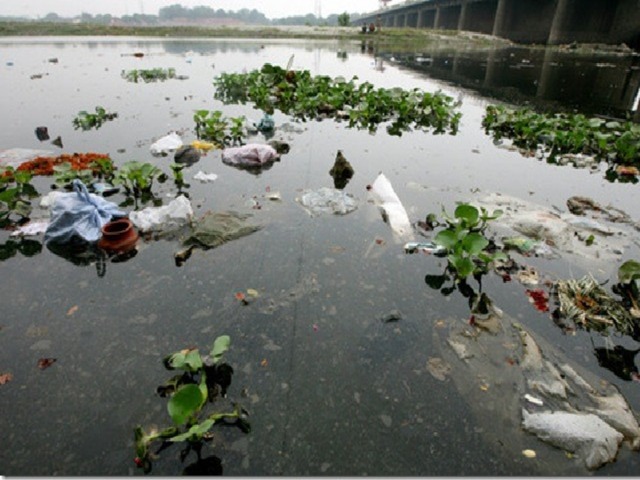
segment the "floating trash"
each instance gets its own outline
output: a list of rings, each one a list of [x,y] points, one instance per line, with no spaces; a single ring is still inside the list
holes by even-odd
[[[341,215],[345,215],[357,209],[357,204],[353,196],[344,192],[344,191],[327,187],[322,187],[315,191],[305,191],[298,200],[301,205],[312,215],[330,213]]]

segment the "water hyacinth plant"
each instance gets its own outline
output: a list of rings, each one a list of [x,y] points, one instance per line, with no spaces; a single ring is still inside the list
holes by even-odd
[[[244,116],[226,118],[221,111],[211,111],[203,109],[204,110],[197,110],[194,114],[193,119],[196,125],[195,130],[199,139],[213,142],[220,146],[229,146],[242,144],[245,133],[244,124],[246,120]]]
[[[136,83],[143,81],[146,83],[166,80],[176,78],[176,70],[173,68],[155,68],[153,69],[136,69],[128,71],[122,71],[121,76],[128,81]]]
[[[517,147],[529,150],[536,150],[540,145],[549,150],[549,159],[552,163],[556,155],[569,153],[592,155],[598,159],[618,164],[640,166],[640,125],[629,121],[624,122],[587,116],[580,114],[542,114],[526,108],[516,109],[504,106],[488,105],[482,124],[487,134],[491,134],[495,140],[509,137]]]
[[[301,121],[330,117],[348,120],[350,126],[375,132],[381,123],[388,123],[387,132],[391,135],[400,136],[402,132],[414,129],[430,130],[438,134],[447,132],[454,135],[457,131],[461,114],[455,110],[459,105],[453,98],[440,92],[432,93],[423,92],[418,89],[406,90],[399,88],[388,89],[378,88],[367,82],[357,85],[355,76],[350,82],[340,77],[334,79],[328,76],[312,76],[308,70],[289,70],[266,63],[261,69],[245,73],[224,73],[213,79],[216,89],[215,98],[227,103],[242,103],[253,102],[257,108],[271,115],[276,109]]]
[[[30,199],[38,196],[38,193],[31,183],[32,175],[29,171],[16,170],[12,167],[5,167],[0,173],[0,228],[16,224],[28,219],[32,211],[32,207]]]
[[[79,112],[72,122],[75,129],[89,130],[93,128],[97,129],[101,127],[103,123],[117,118],[118,114],[114,112],[109,114],[102,106],[95,106],[95,113],[89,113],[83,110]]]
[[[490,253],[488,249],[490,242],[484,234],[489,221],[499,218],[502,214],[502,210],[496,210],[491,214],[483,207],[477,208],[471,204],[461,203],[456,207],[453,217],[449,216],[444,209],[442,215],[445,222],[445,228],[436,234],[433,242],[447,249],[447,258],[449,266],[458,280],[463,280],[472,274],[477,276],[487,273],[489,264],[499,258],[506,259],[506,255],[500,251]]]
[[[223,423],[235,425],[247,434],[251,427],[246,419],[247,413],[237,404],[233,404],[233,411],[205,413],[205,407],[220,397],[225,397],[233,372],[232,367],[223,361],[223,357],[230,346],[230,337],[224,335],[216,338],[208,355],[202,356],[196,348],[182,350],[166,357],[162,360],[166,369],[183,372],[174,376],[164,384],[158,387],[157,392],[161,397],[169,397],[167,411],[174,425],[161,430],[153,429],[147,432],[139,425],[134,430],[136,455],[135,464],[147,472],[151,471],[151,462],[159,451],[172,444],[183,442],[187,443],[181,454],[182,462],[192,449],[197,455],[199,460],[204,442],[212,439],[210,431],[214,425]],[[157,452],[151,452],[151,446],[157,442],[162,443]]]
[[[150,193],[153,184],[154,178],[161,176],[162,172],[159,168],[145,161],[145,163],[133,160],[127,162],[116,171],[112,182],[116,185],[120,184],[124,186],[127,194],[139,197],[146,193]]]

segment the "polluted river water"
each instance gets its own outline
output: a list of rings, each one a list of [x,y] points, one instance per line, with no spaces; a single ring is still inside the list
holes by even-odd
[[[447,260],[434,255],[405,253],[403,239],[390,228],[368,188],[383,171],[413,224],[431,213],[452,212],[458,202],[477,202],[496,193],[566,215],[568,199],[578,195],[621,210],[637,222],[640,212],[636,183],[607,180],[603,169],[553,165],[494,141],[481,125],[486,106],[506,101],[615,117],[637,113],[638,56],[614,53],[586,54],[519,48],[489,50],[457,49],[384,50],[369,42],[92,38],[8,38],[0,41],[0,88],[4,93],[0,150],[37,149],[52,153],[95,152],[107,154],[117,167],[131,160],[151,163],[170,176],[152,188],[159,204],[166,205],[177,197],[170,170],[172,156],[152,156],[149,146],[174,131],[188,144],[195,140],[194,112],[205,108],[257,123],[264,114],[250,105],[225,105],[214,98],[213,78],[222,73],[252,71],[268,63],[327,76],[372,83],[375,87],[441,91],[461,102],[459,132],[438,134],[417,130],[389,136],[383,124],[372,133],[331,118],[301,122],[274,111],[275,138],[289,144],[289,151],[269,168],[251,172],[222,163],[220,150],[211,150],[183,170],[188,196],[196,218],[207,212],[233,211],[248,215],[258,231],[211,249],[195,249],[179,266],[174,255],[184,249],[180,239],[140,235],[134,255],[110,258],[55,252],[43,245],[43,234],[22,239],[0,230],[3,311],[0,321],[0,427],[3,439],[0,451],[0,475],[141,475],[135,464],[134,427],[163,428],[172,424],[156,388],[170,376],[161,363],[165,356],[189,347],[207,351],[217,336],[228,335],[232,344],[224,359],[234,370],[225,401],[239,402],[249,415],[250,434],[235,428],[213,428],[213,438],[202,450],[203,463],[192,453],[181,463],[179,445],[163,450],[153,462],[153,475],[178,475],[191,464],[229,475],[584,475],[590,473],[577,454],[568,454],[520,428],[520,418],[505,418],[504,398],[522,399],[526,393],[492,363],[466,362],[477,370],[467,370],[442,338],[448,328],[471,327],[468,300],[458,290],[445,295],[426,280],[443,272]],[[640,258],[632,228],[612,257],[605,256],[606,238],[598,238],[585,255],[516,258],[536,270],[541,281],[533,287],[489,273],[482,278],[482,290],[504,314],[503,320],[519,324],[559,361],[616,387],[634,412],[640,412],[639,385],[600,365],[595,349],[615,344],[633,352],[638,343],[628,336],[559,328],[549,311],[536,310],[525,290],[547,289],[549,282],[591,274],[600,282],[615,283],[617,269],[624,260]],[[355,172],[342,191],[352,197],[357,208],[346,215],[307,211],[299,202],[304,193],[335,185],[330,172],[339,150]],[[633,475],[640,466],[637,452],[621,447],[614,461],[594,470],[596,475]],[[93,111],[97,105],[118,115],[95,130],[74,129],[72,121],[80,111]],[[173,67],[179,77],[158,82],[127,82],[122,71]],[[106,198],[127,212],[150,206],[128,202],[122,191]],[[43,196],[51,190],[52,177],[34,177],[33,184]],[[38,139],[33,131],[45,125],[52,140],[59,136],[62,147]],[[35,198],[32,220],[49,216]],[[218,175],[212,182],[193,179],[198,172]],[[268,139],[257,132],[250,142],[265,143]],[[424,241],[417,228],[410,240]]]

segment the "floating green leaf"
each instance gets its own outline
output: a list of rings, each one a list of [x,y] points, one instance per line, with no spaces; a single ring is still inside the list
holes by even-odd
[[[454,214],[456,218],[463,220],[469,225],[471,226],[475,225],[478,221],[480,216],[479,212],[477,208],[471,205],[467,204],[461,204],[456,207]]]
[[[435,236],[433,241],[438,245],[440,245],[448,249],[452,249],[456,244],[458,240],[455,231],[449,230],[442,230]]]
[[[489,244],[489,242],[481,233],[472,232],[467,234],[462,241],[463,248],[468,254],[472,255],[476,255],[483,251]]]
[[[230,338],[227,334],[219,337],[215,340],[211,350],[210,355],[212,358],[214,364],[217,364],[222,358],[225,352],[229,349],[230,345]]]
[[[168,412],[175,424],[179,426],[183,424],[196,413],[202,404],[202,395],[198,386],[194,384],[190,384],[180,387],[168,402]]]
[[[447,258],[453,267],[456,271],[456,275],[460,278],[465,278],[473,273],[475,267],[472,261],[469,257],[465,257],[456,255],[449,255]]]
[[[634,260],[627,260],[620,266],[618,272],[618,276],[619,282],[625,284],[630,283],[635,280],[640,279],[640,263]]]
[[[203,366],[202,359],[198,350],[199,349],[186,349],[171,355],[168,359],[167,363],[171,368],[180,369],[191,372],[195,372]]]

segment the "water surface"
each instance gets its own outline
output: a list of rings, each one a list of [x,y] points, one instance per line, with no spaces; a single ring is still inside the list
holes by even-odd
[[[197,250],[182,267],[176,267],[173,254],[181,248],[178,240],[140,241],[138,255],[122,263],[106,262],[106,273],[99,277],[95,260],[81,266],[46,249],[31,257],[18,253],[1,263],[3,312],[0,321],[0,373],[11,372],[14,380],[0,387],[1,473],[11,475],[133,475],[133,426],[168,425],[164,400],[155,395],[155,387],[169,377],[160,362],[165,355],[193,345],[206,351],[217,335],[230,334],[233,343],[226,358],[235,371],[228,398],[240,400],[249,411],[253,431],[246,436],[234,428],[220,429],[208,451],[220,457],[225,475],[528,475],[552,472],[586,473],[569,461],[560,465],[545,464],[544,455],[535,462],[508,453],[509,432],[504,432],[503,445],[485,441],[484,428],[450,381],[441,382],[429,374],[425,364],[433,354],[433,325],[442,318],[468,318],[468,305],[458,292],[446,298],[425,284],[424,275],[441,273],[446,263],[437,257],[407,255],[368,197],[366,187],[383,170],[414,221],[485,193],[501,192],[565,211],[567,197],[584,195],[640,218],[636,185],[608,182],[600,172],[550,165],[495,145],[480,125],[486,104],[504,100],[564,102],[561,107],[617,116],[635,112],[638,80],[637,57],[561,57],[523,49],[491,52],[382,52],[357,43],[291,41],[42,38],[0,41],[0,90],[4,92],[0,148],[50,148],[55,154],[93,151],[109,154],[118,166],[131,159],[152,162],[170,175],[169,159],[150,156],[150,143],[174,130],[187,142],[195,139],[193,113],[197,109],[222,110],[226,116],[262,117],[251,105],[224,105],[214,100],[213,78],[220,73],[255,70],[267,62],[285,66],[293,54],[296,69],[372,82],[377,86],[440,90],[462,100],[462,124],[457,136],[410,132],[398,137],[356,130],[331,120],[297,123],[276,112],[277,135],[291,144],[291,151],[270,169],[256,175],[222,164],[219,151],[210,153],[185,171],[195,215],[208,211],[237,210],[250,213],[263,230],[209,251]],[[604,342],[598,334],[563,335],[548,316],[533,309],[520,286],[489,276],[483,287],[503,310],[558,347],[572,360],[617,385],[637,412],[640,407],[637,383],[625,382],[598,366],[591,341]],[[340,149],[356,170],[345,190],[359,200],[359,209],[345,216],[310,216],[295,200],[303,190],[334,186],[329,171]],[[189,79],[136,85],[120,78],[123,70],[171,67]],[[117,119],[87,133],[73,129],[72,120],[80,110],[92,111],[97,104],[119,115]],[[587,270],[563,261],[532,260],[536,267],[557,277],[580,276]],[[606,475],[631,475],[639,468],[637,455],[623,452],[617,462],[598,471]],[[173,476],[182,472],[177,447],[163,452],[152,473]],[[44,125],[64,142],[62,149],[36,139],[34,128]],[[261,294],[257,301],[245,307],[233,295],[251,287]],[[214,183],[203,184],[191,179],[198,169],[220,175]],[[170,181],[154,190],[166,204],[176,195]],[[42,372],[35,366],[39,357],[56,357],[56,364]],[[614,276],[616,265],[608,265],[593,273],[603,280]],[[383,323],[380,317],[397,309],[403,315],[399,322]],[[51,180],[37,179],[38,191],[47,193]],[[280,191],[282,202],[268,201],[265,193]],[[577,84],[575,78],[589,78],[598,71],[598,81]],[[615,341],[633,347],[633,340],[618,337]],[[637,258],[637,249],[624,253],[625,258]],[[0,242],[7,243],[9,232],[0,232]],[[109,197],[119,204],[124,196]]]

